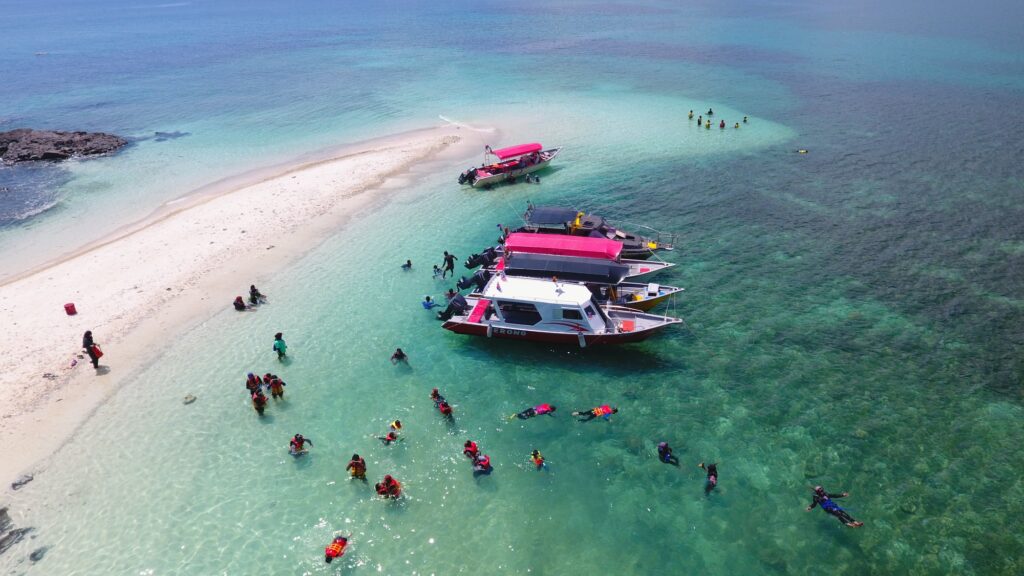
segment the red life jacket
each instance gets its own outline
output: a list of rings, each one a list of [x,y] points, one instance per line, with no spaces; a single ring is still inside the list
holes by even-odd
[[[488,455],[483,455],[480,459],[476,461],[476,464],[482,468],[486,469],[490,467],[490,459]]]
[[[332,558],[337,558],[344,555],[344,551],[347,546],[347,539],[338,536],[325,550],[325,556]]]
[[[608,415],[612,414],[612,408],[608,405],[604,405],[593,410],[595,416],[601,416]]]
[[[464,448],[464,454],[471,457],[475,457],[478,452],[478,447],[476,443],[471,441],[469,446]]]
[[[303,448],[306,440],[303,438],[301,440],[294,436],[290,443],[293,448],[297,451],[301,451]]]
[[[534,408],[535,412],[539,415],[548,413],[552,411],[552,408],[550,404],[545,403],[537,406]]]
[[[452,409],[448,403],[442,402],[439,406],[439,410],[442,414],[447,416],[452,414]]]

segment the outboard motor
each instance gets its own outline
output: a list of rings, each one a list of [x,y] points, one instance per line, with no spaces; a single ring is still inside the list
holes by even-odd
[[[459,291],[467,289],[473,284],[472,281],[464,276],[463,276],[456,282],[456,286]]]
[[[438,320],[446,321],[456,314],[465,313],[469,308],[468,303],[462,295],[460,294],[454,296],[444,311],[438,312],[437,317]]]
[[[489,247],[481,253],[475,253],[468,257],[464,264],[467,269],[473,269],[482,266],[489,266],[496,260],[498,255],[496,251],[493,247]]]

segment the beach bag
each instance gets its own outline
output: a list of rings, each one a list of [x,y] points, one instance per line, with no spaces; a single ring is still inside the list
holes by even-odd
[[[91,350],[93,354],[97,359],[101,358],[104,354],[103,352],[97,344],[93,344],[91,348]]]

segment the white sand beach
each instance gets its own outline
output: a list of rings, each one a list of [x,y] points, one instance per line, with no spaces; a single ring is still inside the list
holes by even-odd
[[[104,399],[108,397],[140,367],[153,360],[167,341],[231,304],[233,298],[334,233],[352,213],[372,206],[378,189],[397,191],[403,174],[429,168],[432,162],[467,158],[477,151],[455,125],[414,131],[358,144],[227,179],[168,203],[147,219],[126,225],[116,233],[63,258],[28,271],[0,285],[0,314],[6,328],[0,340],[6,353],[0,359],[0,439],[0,480],[10,483],[21,474],[35,472]],[[91,329],[105,353],[98,371],[79,353],[83,331]],[[69,317],[63,308],[72,301],[79,313]]]

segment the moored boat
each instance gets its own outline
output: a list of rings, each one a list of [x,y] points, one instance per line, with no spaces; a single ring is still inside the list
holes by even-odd
[[[651,257],[656,250],[674,250],[675,235],[654,231],[654,236],[644,236],[618,229],[607,222],[603,217],[570,208],[550,206],[535,206],[531,204],[523,215],[524,226],[518,228],[516,232],[569,235],[613,240],[623,245],[621,256],[625,258],[644,259]]]
[[[490,279],[480,294],[465,297],[466,306],[449,317],[442,326],[446,329],[460,334],[574,345],[582,347],[603,344],[619,344],[641,341],[670,325],[682,323],[682,319],[656,315],[618,306],[602,306],[595,303],[591,292],[585,285],[529,278],[503,276],[499,274]]]
[[[505,256],[523,253],[594,259],[618,263],[628,266],[627,277],[632,278],[661,271],[675,265],[672,263],[658,261],[627,259],[621,257],[623,245],[618,242],[602,238],[572,237],[554,235],[523,233],[511,233],[505,239],[502,252]]]
[[[489,145],[485,147],[484,163],[479,167],[468,169],[461,174],[458,179],[459,184],[467,184],[475,188],[487,188],[502,182],[514,183],[519,177],[527,175],[547,167],[560,151],[560,147],[545,150],[540,143],[529,143],[496,150],[492,150]]]

